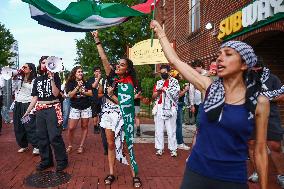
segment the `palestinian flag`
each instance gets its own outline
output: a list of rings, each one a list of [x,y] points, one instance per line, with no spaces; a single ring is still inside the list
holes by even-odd
[[[109,27],[117,25],[127,21],[132,17],[137,16],[142,16],[151,12],[151,4],[153,4],[154,0],[147,0],[147,2],[130,7],[119,3],[113,3],[97,4],[92,0],[81,0],[77,2],[71,2],[65,10],[61,10],[47,0],[21,0],[24,2],[28,3],[30,8],[31,17],[35,20],[40,24],[48,27],[67,32],[87,32],[92,31],[97,29]],[[157,0],[156,5],[159,1]]]

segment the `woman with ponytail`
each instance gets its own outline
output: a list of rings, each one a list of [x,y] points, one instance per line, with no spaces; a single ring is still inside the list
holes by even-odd
[[[151,22],[151,28],[156,32],[164,52],[169,62],[171,62],[180,73],[202,93],[203,101],[199,108],[200,122],[196,142],[189,157],[187,162],[183,180],[181,185],[181,189],[200,189],[207,188],[230,189],[248,189],[247,180],[247,169],[246,162],[248,155],[248,148],[247,143],[254,129],[256,132],[255,159],[256,167],[260,180],[260,189],[267,189],[267,166],[268,162],[266,146],[266,137],[269,109],[269,99],[261,95],[261,80],[252,73],[252,68],[257,62],[257,58],[252,47],[245,43],[238,41],[229,41],[221,45],[218,52],[217,65],[217,72],[219,79],[213,82],[210,78],[201,75],[190,66],[181,60],[171,46],[162,28],[156,20]]]

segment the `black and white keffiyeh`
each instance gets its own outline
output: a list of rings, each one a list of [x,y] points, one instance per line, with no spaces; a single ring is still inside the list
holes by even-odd
[[[272,100],[278,97],[283,94],[284,94],[284,85],[279,89],[271,91],[267,91],[260,93],[265,96],[270,100]]]
[[[210,121],[214,121],[218,119],[221,120],[222,115],[222,111],[225,101],[225,91],[222,78],[221,78],[216,81],[212,83],[207,91],[204,103],[204,109],[206,113],[208,118]],[[245,43],[240,41],[229,41],[221,45],[221,48],[227,47],[231,48],[235,50],[239,53],[241,57],[248,66],[249,69],[253,67],[257,62],[257,56],[256,56],[252,47]],[[249,99],[255,106],[256,104],[259,93],[254,93]],[[250,82],[252,83],[247,83],[247,88],[251,87],[255,85],[255,82]],[[249,115],[248,119],[254,118],[253,117],[254,113],[250,112]],[[267,81],[267,78],[263,78],[263,80]],[[269,76],[269,73],[266,74]]]

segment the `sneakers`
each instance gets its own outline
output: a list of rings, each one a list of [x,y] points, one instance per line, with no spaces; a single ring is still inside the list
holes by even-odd
[[[190,150],[190,147],[183,143],[184,144],[180,144],[176,147],[179,149],[184,150]]]
[[[284,175],[277,175],[277,181],[281,188],[284,188]]]
[[[170,154],[171,154],[171,157],[177,157],[177,151],[176,150],[172,150]]]
[[[20,148],[18,151],[18,153],[22,153],[28,150],[28,147],[24,148]]]
[[[33,150],[32,154],[35,155],[39,155],[40,153],[39,154],[39,149],[37,148],[33,148]]]
[[[162,156],[163,152],[164,151],[160,149],[156,151],[156,155],[158,156]]]
[[[254,173],[250,176],[249,175],[248,181],[255,183],[259,182],[258,181],[258,174],[256,172],[252,172]],[[278,178],[278,177],[277,176],[277,178]],[[284,177],[283,178],[284,180]]]

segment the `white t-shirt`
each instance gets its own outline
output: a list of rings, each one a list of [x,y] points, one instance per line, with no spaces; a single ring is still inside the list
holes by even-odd
[[[15,95],[15,102],[27,103],[31,102],[32,97],[31,94],[33,86],[34,79],[31,83],[20,82],[22,81],[19,80],[14,81],[16,82]]]

